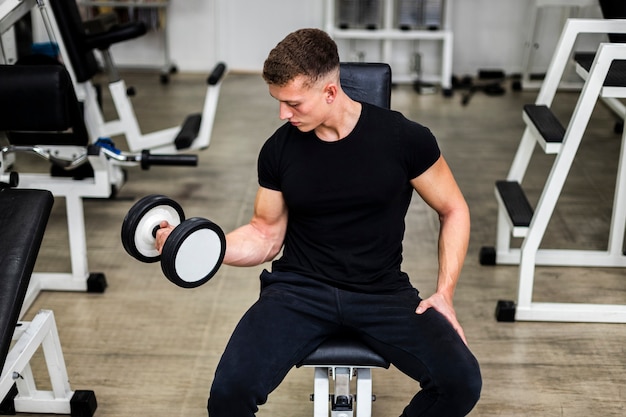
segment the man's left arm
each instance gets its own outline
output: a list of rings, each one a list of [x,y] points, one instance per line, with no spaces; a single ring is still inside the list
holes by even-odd
[[[423,300],[417,308],[416,313],[420,314],[433,307],[448,319],[464,341],[466,341],[463,330],[457,319],[453,304],[454,293],[464,262],[469,242],[470,226],[470,218],[469,209],[460,189],[457,184],[449,167],[444,158],[440,156],[438,160],[426,171],[411,181],[412,185],[428,205],[434,209],[438,214],[440,222],[440,228],[438,244],[438,258],[439,265],[437,287],[435,294]]]

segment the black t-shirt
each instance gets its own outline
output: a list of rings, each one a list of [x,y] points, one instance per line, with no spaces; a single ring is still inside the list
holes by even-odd
[[[340,288],[369,293],[391,291],[407,283],[408,277],[401,272],[402,244],[405,228],[404,219],[414,190],[409,181],[427,170],[441,155],[433,134],[425,127],[409,120],[399,113],[362,103],[362,113],[354,129],[347,137],[335,142],[322,141],[312,132],[303,133],[288,123],[279,128],[266,142],[261,150],[258,162],[259,184],[263,187],[282,192],[288,209],[288,223],[282,257],[273,262],[273,270],[294,272],[327,282]]]

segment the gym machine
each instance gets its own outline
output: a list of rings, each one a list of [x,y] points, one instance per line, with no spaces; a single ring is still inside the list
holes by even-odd
[[[75,0],[56,0],[51,2],[53,32],[61,35],[56,39],[60,48],[60,53],[73,79],[79,100],[84,103],[85,122],[91,138],[108,138],[124,135],[129,151],[138,152],[146,149],[162,153],[174,153],[205,149],[209,146],[221,83],[227,66],[221,62],[216,64],[207,80],[207,87],[202,112],[189,115],[181,125],[154,132],[146,133],[141,132],[129,95],[129,89],[119,75],[109,51],[111,45],[143,35],[145,28],[141,22],[132,22],[122,26],[115,25],[101,32],[87,33]],[[96,49],[101,53],[108,76],[108,85],[118,117],[116,120],[105,121],[99,102],[99,94],[91,79],[99,70],[94,53]]]
[[[138,154],[120,152],[105,143],[90,144],[81,111],[68,73],[62,65],[0,65],[0,112],[3,116],[0,122],[0,132],[5,132],[8,144],[0,147],[0,180],[5,186],[49,190],[56,196],[65,197],[71,262],[71,271],[67,273],[33,273],[23,307],[25,312],[41,290],[104,292],[106,285],[104,273],[90,273],[88,269],[86,239],[82,198],[108,198],[113,195],[111,176],[122,166],[141,166],[146,170],[152,165],[197,165],[197,156],[180,154],[168,155],[152,155],[148,150]],[[91,174],[83,177],[9,171],[5,156],[25,152],[34,154],[50,163],[51,169],[72,172],[80,168],[89,170]]]

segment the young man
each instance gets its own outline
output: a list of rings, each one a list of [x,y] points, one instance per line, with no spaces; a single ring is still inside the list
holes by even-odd
[[[339,332],[352,332],[403,372],[420,383],[422,388],[401,413],[406,417],[428,416],[445,417],[467,415],[478,400],[482,383],[478,364],[468,347],[453,307],[453,296],[467,250],[470,223],[468,207],[430,131],[395,112],[351,100],[340,88],[338,47],[325,32],[314,29],[302,29],[290,34],[271,51],[262,71],[270,93],[279,103],[279,118],[288,121],[269,138],[261,150],[258,162],[259,186],[252,221],[228,234],[224,263],[239,266],[257,265],[274,259],[282,250],[282,256],[272,263],[272,272],[264,271],[261,276],[261,295],[237,325],[217,368],[208,403],[209,417],[252,417],[289,371],[330,335]],[[438,288],[434,294],[422,300],[401,268],[404,219],[414,190],[438,213],[440,219]],[[156,247],[161,247],[170,229],[160,230]]]

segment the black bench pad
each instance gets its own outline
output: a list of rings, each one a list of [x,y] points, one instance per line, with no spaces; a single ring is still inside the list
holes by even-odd
[[[19,316],[46,227],[53,203],[53,196],[49,191],[12,189],[0,189],[0,371],[3,367],[10,348],[12,338]]]
[[[325,341],[313,352],[297,366],[318,366],[333,365],[388,368],[390,366],[389,362],[368,347],[355,336],[347,336],[337,335],[330,338]]]
[[[603,85],[607,87],[622,87],[626,86],[626,61],[622,60],[614,60],[611,64],[609,71]],[[595,58],[595,53],[578,53],[574,55],[574,59],[585,71],[589,72]]]

